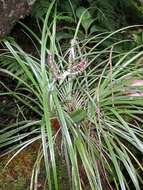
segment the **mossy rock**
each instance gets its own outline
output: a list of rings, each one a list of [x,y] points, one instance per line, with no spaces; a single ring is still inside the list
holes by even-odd
[[[38,143],[34,143],[25,149],[20,153],[6,166],[7,163],[11,158],[13,156],[14,152],[0,158],[0,190],[29,190],[31,179],[32,171],[37,157],[38,149],[39,151],[40,142],[36,142]],[[61,190],[65,190],[70,189],[69,185],[69,181],[67,172],[65,160],[57,153],[56,159],[57,161],[57,169],[59,185]],[[44,164],[44,163],[43,159],[41,162],[41,166],[40,171],[38,177],[37,190],[40,190],[47,189],[47,186],[45,182],[46,180],[46,176]],[[54,184],[53,186],[53,190],[54,190]]]
[[[6,163],[9,161],[13,154],[9,154],[5,156],[0,159],[0,190],[27,190],[29,189],[30,181],[31,176],[34,163],[36,159],[38,147],[39,147],[39,143],[37,143],[30,146],[17,155],[8,165],[9,166],[5,167]]]

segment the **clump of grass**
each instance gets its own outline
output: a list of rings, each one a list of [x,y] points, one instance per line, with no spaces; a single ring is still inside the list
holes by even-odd
[[[1,130],[0,139],[0,147],[13,145],[11,150],[18,149],[17,153],[13,155],[13,158],[28,145],[40,139],[42,143],[42,149],[38,155],[33,172],[30,190],[33,190],[33,179],[37,180],[38,170],[42,157],[44,157],[47,176],[48,189],[59,189],[56,154],[57,154],[57,141],[58,143],[58,151],[67,164],[67,168],[71,189],[79,190],[87,187],[93,190],[97,189],[101,190],[105,188],[110,189],[130,189],[131,184],[135,189],[140,190],[142,182],[141,175],[143,168],[137,155],[143,153],[143,131],[142,127],[143,96],[129,96],[129,92],[138,92],[142,93],[142,87],[134,86],[130,84],[131,79],[136,80],[142,80],[142,66],[137,61],[143,56],[142,45],[141,45],[127,52],[117,52],[115,47],[119,44],[125,43],[126,40],[115,43],[101,50],[101,44],[116,34],[131,27],[124,28],[109,34],[105,37],[101,35],[101,39],[98,43],[94,43],[99,36],[98,34],[89,39],[78,41],[78,33],[80,24],[82,19],[82,15],[76,28],[74,37],[69,44],[67,51],[62,51],[62,46],[56,42],[56,21],[57,17],[55,8],[55,15],[52,23],[48,23],[49,16],[54,5],[54,1],[49,7],[44,21],[41,39],[33,33],[41,46],[40,56],[37,58],[25,53],[15,42],[3,41],[7,49],[6,56],[11,55],[16,61],[25,77],[17,76],[17,71],[9,69],[10,67],[0,69],[0,72],[7,74],[18,82],[18,87],[14,90],[10,89],[1,82],[8,92],[0,94],[14,96],[18,101],[19,108],[24,120]],[[25,115],[25,108],[28,112],[36,113],[34,119],[29,120],[28,115]],[[21,143],[15,144],[21,140]],[[26,128],[28,132],[25,132]]]

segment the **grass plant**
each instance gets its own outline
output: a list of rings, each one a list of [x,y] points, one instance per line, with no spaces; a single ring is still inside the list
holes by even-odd
[[[18,108],[21,116],[15,124],[5,127],[0,130],[0,148],[8,146],[11,147],[8,151],[16,151],[10,161],[21,151],[30,144],[41,139],[42,149],[38,155],[36,163],[32,173],[30,190],[35,189],[34,184],[37,179],[39,165],[43,156],[45,161],[45,168],[47,175],[48,190],[57,190],[63,187],[59,187],[56,156],[57,152],[57,140],[59,136],[60,150],[61,156],[67,164],[70,188],[76,190],[88,189],[95,190],[111,189],[124,190],[133,188],[137,190],[141,190],[142,186],[142,177],[143,167],[138,156],[143,153],[143,131],[142,124],[143,120],[142,116],[143,112],[143,98],[141,94],[143,90],[141,85],[133,85],[135,80],[143,80],[142,74],[143,70],[141,61],[143,54],[143,44],[126,52],[115,51],[119,44],[125,43],[125,40],[112,44],[103,49],[99,48],[106,41],[116,34],[129,29],[128,27],[106,35],[104,33],[100,35],[101,40],[95,44],[96,38],[98,39],[99,35],[80,41],[78,39],[78,33],[83,14],[81,16],[73,37],[70,42],[66,42],[67,50],[62,51],[62,44],[57,43],[56,38],[56,24],[57,16],[53,1],[49,7],[44,21],[41,38],[32,33],[39,43],[41,48],[39,56],[35,57],[23,51],[17,43],[5,40],[3,43],[6,50],[1,56],[12,58],[19,67],[12,67],[13,62],[8,62],[0,68],[0,72],[10,76],[11,79],[17,82],[16,89],[11,89],[1,81],[0,83],[7,91],[1,92],[0,96],[13,96],[17,101]],[[49,23],[50,12],[55,9],[52,23]],[[52,121],[57,121],[58,128],[54,126]],[[84,175],[80,175],[83,170]],[[134,95],[138,92],[138,96]]]

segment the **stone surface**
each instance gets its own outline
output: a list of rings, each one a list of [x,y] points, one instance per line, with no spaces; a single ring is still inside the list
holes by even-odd
[[[23,18],[30,13],[30,12],[32,8],[33,3],[34,5],[35,0],[0,0],[0,37],[4,37],[3,36],[8,34],[11,30],[14,25],[19,19]]]

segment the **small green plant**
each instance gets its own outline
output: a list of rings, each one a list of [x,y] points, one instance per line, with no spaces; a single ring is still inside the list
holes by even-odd
[[[143,106],[142,85],[135,84],[135,81],[142,82],[143,78],[142,75],[143,69],[139,61],[143,57],[142,44],[126,52],[115,51],[118,44],[124,43],[126,40],[114,43],[102,49],[102,43],[114,36],[114,35],[130,28],[130,26],[108,34],[102,33],[99,41],[99,34],[84,40],[78,42],[78,33],[81,24],[85,26],[82,21],[85,12],[80,16],[75,33],[71,41],[66,43],[67,51],[56,40],[56,24],[57,16],[53,1],[49,6],[44,22],[42,31],[41,40],[36,34],[32,33],[41,46],[40,55],[35,57],[26,53],[14,42],[4,41],[4,44],[7,49],[5,55],[13,57],[16,61],[21,72],[17,72],[6,64],[7,68],[3,67],[0,71],[15,79],[18,84],[15,90],[9,89],[2,81],[1,83],[6,90],[2,95],[14,96],[17,101],[18,107],[23,118],[16,123],[1,130],[0,137],[0,147],[11,146],[11,150],[18,150],[9,161],[14,158],[17,154],[30,144],[41,139],[42,148],[39,152],[32,174],[30,190],[33,190],[36,183],[41,160],[44,157],[47,176],[48,190],[54,190],[62,189],[59,185],[57,167],[57,139],[59,146],[60,154],[66,162],[69,179],[69,183],[70,189],[80,190],[83,189],[102,190],[106,188],[111,189],[117,189],[127,190],[131,186],[137,190],[141,190],[141,186],[142,182],[141,175],[143,168],[137,155],[143,153],[143,137],[142,120]],[[54,12],[53,23],[48,23],[51,11]],[[22,77],[18,74],[22,74],[27,77]],[[99,43],[95,43],[97,38]]]

